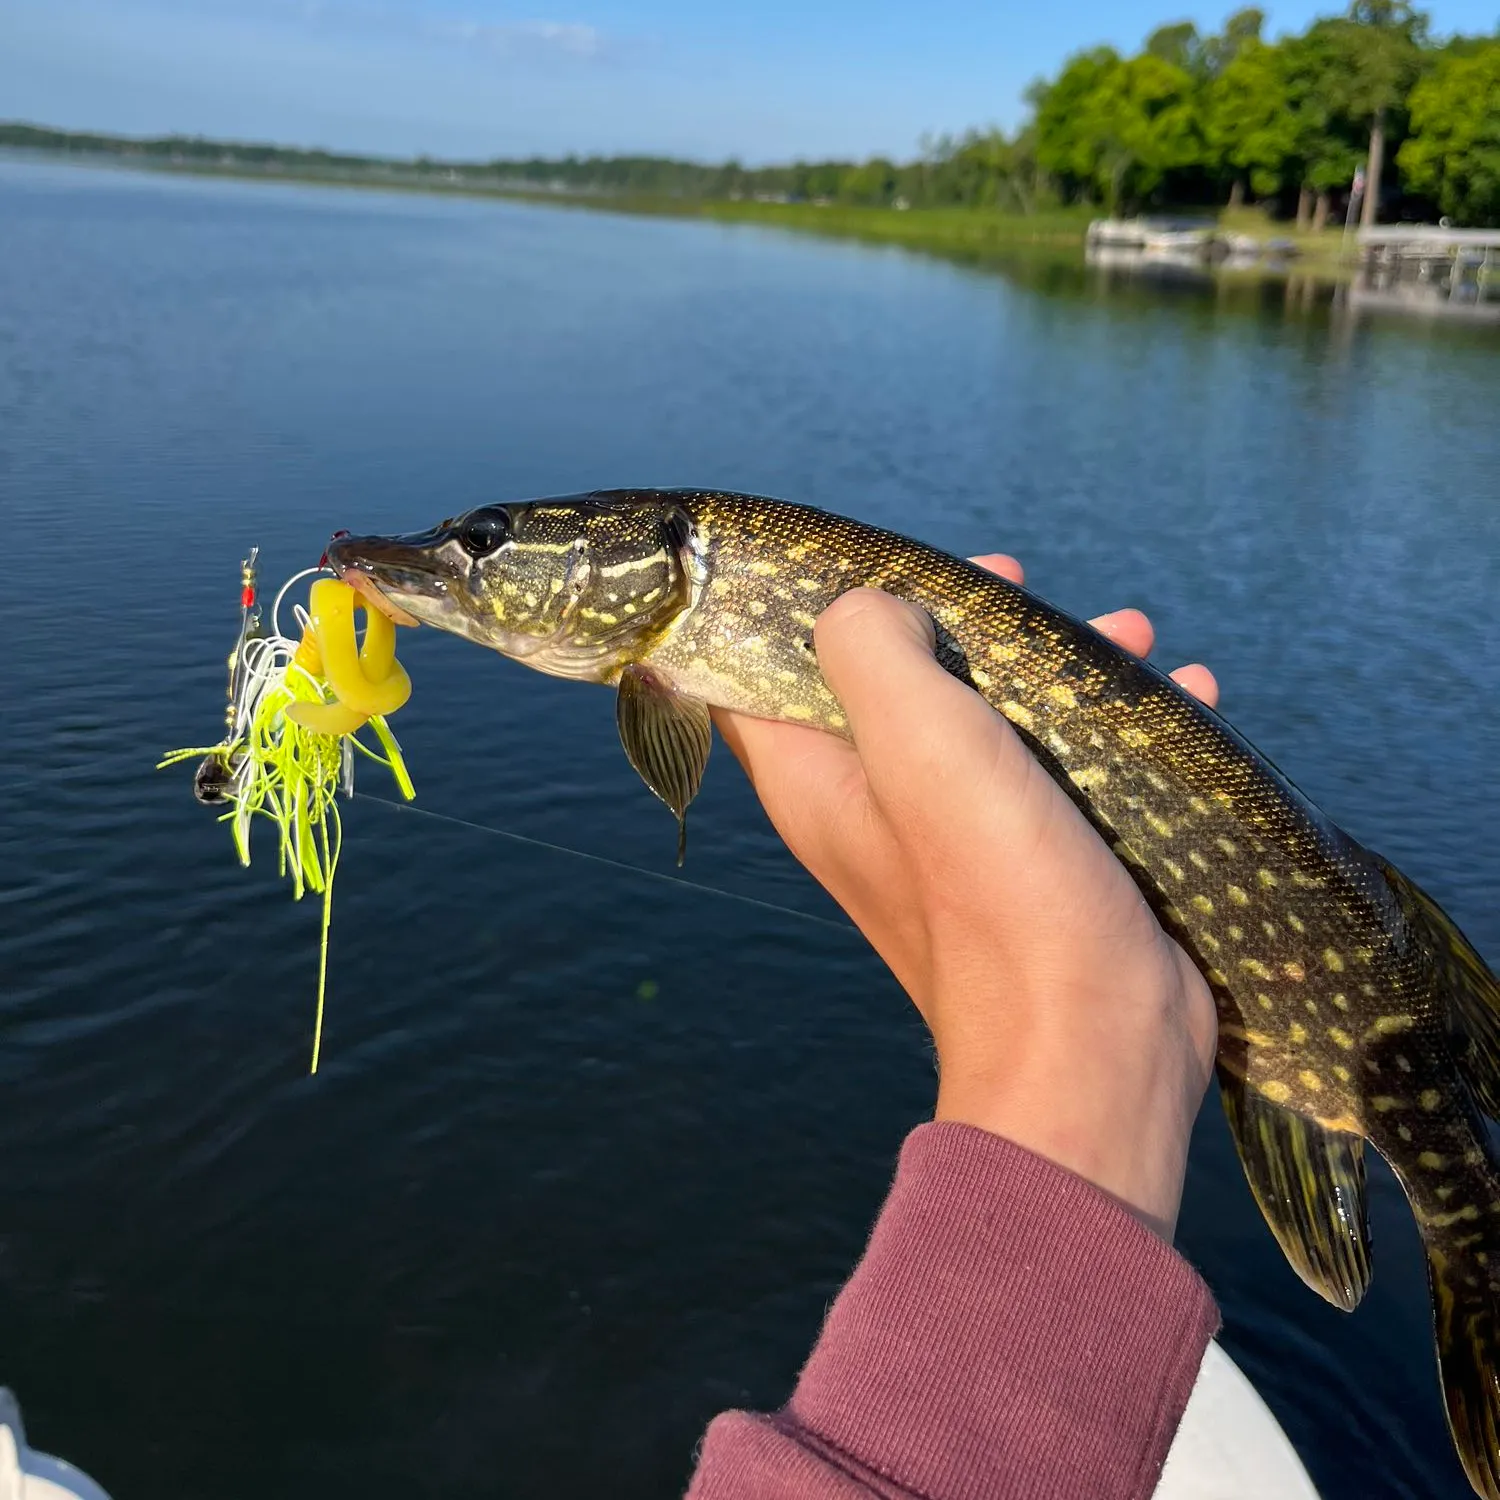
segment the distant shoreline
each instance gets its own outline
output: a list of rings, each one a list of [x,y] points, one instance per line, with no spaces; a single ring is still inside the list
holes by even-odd
[[[533,206],[766,227],[977,262],[1022,254],[1083,250],[1088,226],[1099,210],[1085,205],[1044,209],[1028,214],[980,207],[892,207],[687,197],[664,194],[549,190],[496,181],[435,164],[428,170],[365,159],[337,159],[326,168],[282,158],[261,167],[244,160],[174,158],[144,151],[63,149],[9,143],[0,138],[0,158],[272,185],[283,184],[524,203]],[[1339,275],[1337,239],[1303,247],[1300,271],[1326,275]]]

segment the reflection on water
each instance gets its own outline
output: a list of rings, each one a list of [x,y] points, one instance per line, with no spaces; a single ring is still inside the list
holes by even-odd
[[[1224,307],[1263,310],[1280,305],[1289,313],[1303,314],[1324,308],[1336,317],[1385,312],[1413,313],[1489,322],[1500,321],[1500,252],[1483,250],[1418,254],[1365,253],[1352,277],[1341,282],[1322,270],[1303,269],[1295,258],[1264,261],[1232,256],[1215,264],[1193,249],[1163,249],[1091,244],[1084,252],[1084,266],[1097,287],[1111,291],[1194,292]]]

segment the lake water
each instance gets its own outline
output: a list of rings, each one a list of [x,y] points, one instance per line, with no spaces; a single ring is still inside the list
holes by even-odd
[[[811,501],[960,550],[1013,550],[1039,590],[1075,611],[1146,607],[1168,663],[1201,656],[1220,674],[1226,713],[1341,822],[1434,891],[1492,960],[1500,959],[1499,341],[1481,330],[1332,319],[1325,309],[1106,285],[1069,266],[1005,275],[752,230],[418,197],[200,182],[0,163],[0,1244],[0,1378],[20,1393],[35,1443],[85,1466],[120,1499],[175,1497],[674,1495],[706,1420],[729,1404],[779,1405],[878,1209],[902,1135],[929,1110],[935,1081],[921,1031],[891,979],[850,933],[654,877],[673,873],[674,827],[619,754],[610,694],[548,680],[441,635],[402,636],[416,693],[397,721],[423,807],[477,829],[355,800],[339,879],[323,1071],[308,1078],[317,924],[264,860],[246,873],[181,773],[153,772],[160,751],[217,736],[241,555],[258,542],[268,584],[315,561],[331,529],[407,530],[483,501],[633,484],[717,485]],[[1226,1342],[1281,1418],[1328,1500],[1468,1495],[1443,1426],[1417,1235],[1387,1171],[1372,1169],[1376,1283],[1353,1318],[1331,1311],[1298,1283],[1260,1222],[1212,1098],[1195,1142],[1179,1240],[1222,1301]],[[696,811],[686,879],[828,919],[838,914],[783,852],[722,746]],[[503,838],[493,827],[643,867],[640,875]]]

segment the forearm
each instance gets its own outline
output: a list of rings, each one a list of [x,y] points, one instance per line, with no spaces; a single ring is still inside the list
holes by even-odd
[[[1126,1210],[1085,1181],[983,1130],[940,1122],[913,1131],[863,1261],[837,1300],[788,1406],[773,1418],[727,1412],[710,1426],[690,1492],[694,1500],[875,1495],[943,1500],[1132,1499],[1151,1495],[1218,1317],[1207,1288],[1186,1263]]]

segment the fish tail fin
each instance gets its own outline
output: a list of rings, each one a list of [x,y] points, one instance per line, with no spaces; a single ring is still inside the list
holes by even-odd
[[[1381,871],[1411,925],[1428,950],[1436,967],[1435,982],[1447,1007],[1454,1036],[1453,1044],[1457,1062],[1479,1106],[1491,1119],[1500,1120],[1500,981],[1452,920],[1426,892],[1384,860],[1379,860]]]
[[[1476,1493],[1488,1500],[1500,1500],[1500,1305],[1500,1283],[1495,1276],[1500,1264],[1500,1233],[1475,1230],[1472,1223],[1461,1223],[1445,1228],[1424,1227],[1437,1352],[1450,1431],[1462,1465]]]

